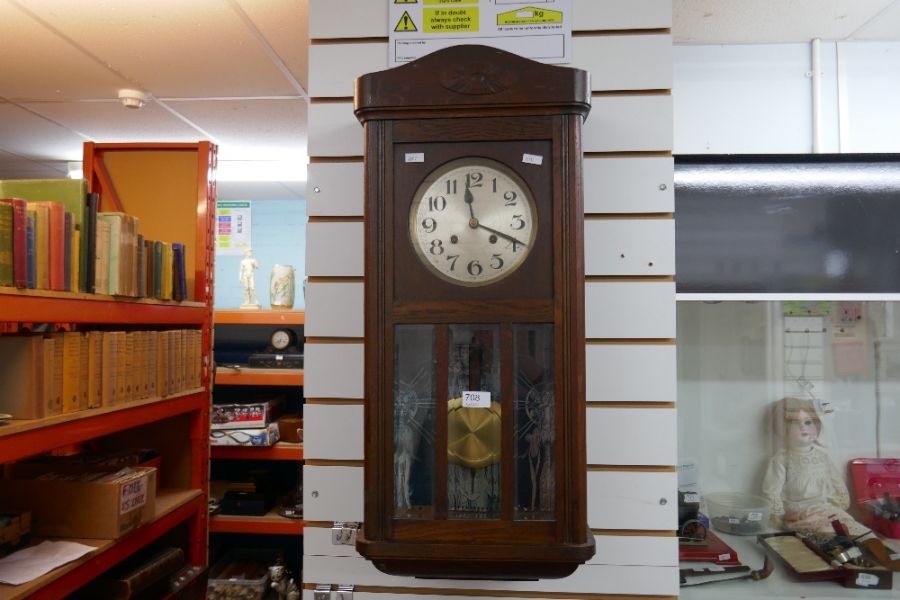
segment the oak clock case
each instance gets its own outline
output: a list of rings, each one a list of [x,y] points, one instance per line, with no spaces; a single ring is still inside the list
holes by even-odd
[[[526,579],[567,576],[594,554],[594,539],[587,525],[584,408],[583,214],[582,208],[580,126],[590,107],[586,72],[548,66],[485,46],[454,46],[395,69],[367,75],[357,80],[356,115],[366,128],[366,407],[365,520],[357,542],[358,551],[386,573],[429,577]]]

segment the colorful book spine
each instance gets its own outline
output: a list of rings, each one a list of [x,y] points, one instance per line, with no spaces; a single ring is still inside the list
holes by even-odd
[[[50,201],[39,201],[32,204],[47,206],[48,210],[48,273],[49,289],[57,291],[65,291],[65,208],[61,203]]]
[[[13,285],[13,218],[11,205],[0,204],[0,286],[6,286],[8,287]]]
[[[162,280],[164,276],[164,267],[163,263],[164,257],[164,242],[158,241],[154,241],[153,258],[154,268],[153,266],[154,276],[152,292],[152,297],[158,299],[163,299],[163,291]]]
[[[186,288],[185,260],[184,243],[172,243],[173,255],[173,296],[175,300],[181,301],[185,300],[187,295]]]
[[[32,202],[28,202],[26,209],[28,212],[34,215],[35,225],[35,253],[36,289],[50,289],[49,268],[49,207],[43,204]]]
[[[11,237],[12,285],[18,288],[27,288],[27,220],[26,201],[18,198],[0,198],[0,207],[5,205],[11,207]]]
[[[107,221],[98,219],[96,226],[95,255],[95,271],[94,275],[95,287],[94,293],[99,294],[109,294],[109,259],[111,223]]]
[[[26,212],[26,288],[35,290],[36,284],[35,234],[35,214]]]
[[[123,237],[127,235],[127,232],[123,233],[123,221],[124,213],[104,213],[98,213],[98,219],[109,224],[108,257],[108,288],[106,293],[113,295],[120,295],[124,293],[124,282],[120,281],[121,277],[121,264],[123,257]]]
[[[74,291],[71,284],[73,273],[73,259],[76,258],[73,254],[74,223],[71,213],[64,211],[64,223],[63,270],[64,273],[63,286],[64,291]]]
[[[96,258],[97,248],[96,244],[97,236],[97,214],[99,203],[99,194],[95,193],[89,193],[86,200],[84,222],[82,230],[82,238],[85,251],[82,262],[84,270],[84,291],[91,293],[96,293]]]

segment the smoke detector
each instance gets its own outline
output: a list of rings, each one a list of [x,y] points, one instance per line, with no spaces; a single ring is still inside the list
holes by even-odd
[[[127,89],[121,89],[118,93],[118,97],[123,106],[127,108],[138,109],[145,105],[147,98],[147,94],[139,90]]]

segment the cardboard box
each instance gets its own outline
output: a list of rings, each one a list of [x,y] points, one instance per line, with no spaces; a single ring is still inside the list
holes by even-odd
[[[35,479],[13,479],[4,481],[0,504],[8,508],[32,510],[32,534],[39,536],[81,538],[114,539],[155,518],[156,481],[157,471],[151,467],[138,467],[96,478],[91,481],[47,478]]]
[[[211,429],[241,429],[264,428],[274,421],[280,413],[280,408],[283,401],[282,397],[254,402],[232,403],[213,403],[211,410]]]
[[[279,439],[279,429],[277,423],[272,423],[263,428],[249,429],[211,430],[209,438],[210,445],[217,446],[270,446],[275,444]]]

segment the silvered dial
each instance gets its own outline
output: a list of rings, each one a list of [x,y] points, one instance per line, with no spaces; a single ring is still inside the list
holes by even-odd
[[[463,158],[443,165],[430,174],[416,192],[410,211],[409,224],[410,240],[418,256],[429,269],[440,277],[453,283],[470,286],[486,285],[507,276],[522,265],[532,248],[537,230],[537,214],[531,194],[525,183],[509,169],[498,162],[482,158]]]

